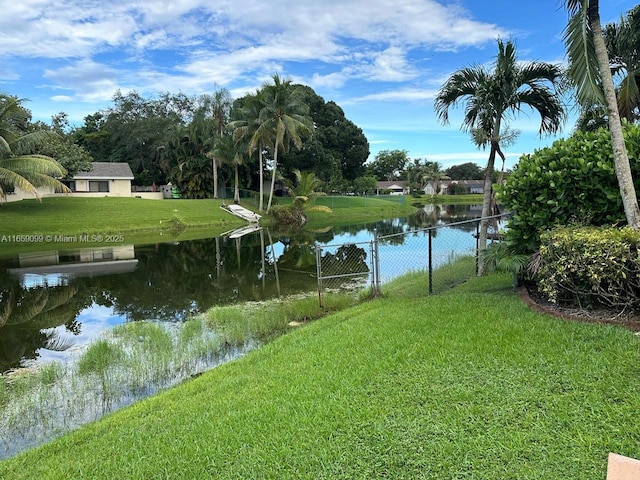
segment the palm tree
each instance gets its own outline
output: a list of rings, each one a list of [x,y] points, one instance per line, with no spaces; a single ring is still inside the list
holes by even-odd
[[[273,161],[270,191],[266,212],[268,215],[272,202],[277,168],[278,154],[280,150],[286,148],[291,142],[299,150],[302,146],[301,134],[306,133],[311,134],[313,129],[311,119],[308,115],[309,107],[304,101],[304,92],[299,88],[293,87],[290,80],[282,80],[276,73],[272,78],[274,84],[267,84],[263,86],[264,97],[260,99],[261,107],[258,118],[259,124],[250,142],[250,149],[254,149],[263,142],[265,138],[273,139],[272,161]]]
[[[222,163],[234,166],[234,203],[238,204],[240,203],[239,190],[239,177],[238,168],[243,162],[242,152],[243,148],[238,146],[231,135],[226,134],[219,138],[213,151],[212,150],[212,155]]]
[[[638,111],[640,107],[640,58],[638,54],[640,43],[640,6],[636,6],[618,23],[613,23],[606,25],[603,32],[605,43],[609,57],[610,69],[613,77],[617,76],[622,78],[617,89],[618,109],[621,117],[631,122],[635,121],[638,117]]]
[[[4,94],[0,94],[0,197],[5,199],[8,192],[18,188],[39,198],[37,187],[45,187],[50,188],[54,191],[67,193],[71,191],[57,179],[66,176],[66,169],[52,158],[44,155],[31,154],[35,147],[56,134],[42,130],[26,133],[20,126],[26,126],[27,116],[18,99]]]
[[[211,120],[214,128],[212,143],[215,149],[215,142],[219,139],[223,137],[225,129],[229,119],[229,115],[232,104],[232,99],[230,93],[225,89],[216,89],[212,97],[208,97],[207,105],[211,110],[212,116]],[[213,191],[214,198],[218,198],[218,172],[219,160],[214,155],[210,155],[212,162],[214,187]]]
[[[256,135],[256,131],[259,125],[259,116],[261,105],[261,99],[262,91],[258,90],[255,95],[248,95],[243,98],[243,106],[231,114],[234,118],[229,124],[229,128],[232,130],[234,140],[247,145],[247,154],[250,159],[257,151],[258,161],[259,187],[259,204],[258,211],[263,212],[264,193],[263,168],[264,145],[270,143],[268,132],[265,131],[263,137]]]
[[[287,187],[294,195],[294,206],[301,209],[312,199],[320,194],[318,192],[323,182],[316,176],[314,172],[302,172],[298,169],[294,169],[293,172],[295,176],[295,182],[287,181]]]
[[[578,101],[583,105],[598,103],[606,105],[616,174],[628,225],[636,229],[640,228],[640,213],[622,129],[616,94],[610,69],[610,64],[601,26],[598,0],[564,0],[564,4],[570,15],[569,22],[563,35],[569,58],[569,67],[568,74],[576,86]]]
[[[449,179],[449,177],[442,171],[442,167],[440,163],[431,161],[426,161],[424,166],[422,168],[421,177],[423,182],[434,182],[435,186],[435,194],[440,193],[440,189],[441,181]]]
[[[482,217],[479,240],[479,276],[484,273],[483,256],[487,242],[488,218],[492,202],[492,179],[496,155],[505,158],[500,146],[505,134],[502,124],[507,115],[519,113],[525,105],[538,112],[541,118],[539,134],[553,134],[559,130],[564,116],[564,112],[559,95],[553,88],[561,78],[561,69],[557,66],[542,62],[530,62],[523,64],[517,61],[515,45],[509,40],[506,44],[498,38],[498,52],[491,72],[480,66],[467,67],[455,72],[445,83],[438,94],[434,103],[436,113],[442,124],[448,124],[448,117],[449,108],[461,102],[466,102],[465,114],[462,128],[472,133],[475,143],[485,147],[490,146],[489,156],[485,172]]]

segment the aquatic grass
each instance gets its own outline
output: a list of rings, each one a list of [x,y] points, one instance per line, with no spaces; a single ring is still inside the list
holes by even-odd
[[[637,412],[640,408],[639,368],[640,338],[627,331],[613,327],[562,321],[529,310],[512,292],[510,276],[491,276],[484,278],[471,277],[447,294],[418,297],[384,296],[331,315],[285,335],[242,358],[100,420],[44,446],[0,463],[0,474],[17,480],[31,478],[298,478],[303,479],[354,478],[530,478],[603,479],[608,451],[640,457],[640,434],[637,427]]]
[[[116,346],[104,339],[100,339],[92,343],[87,349],[78,362],[78,373],[81,375],[95,374],[100,375],[104,375],[110,368],[114,367],[124,359],[124,352],[120,347]]]

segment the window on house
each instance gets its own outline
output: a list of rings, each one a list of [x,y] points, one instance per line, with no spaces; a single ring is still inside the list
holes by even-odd
[[[109,192],[109,182],[107,181],[89,181],[89,191],[92,192]]]

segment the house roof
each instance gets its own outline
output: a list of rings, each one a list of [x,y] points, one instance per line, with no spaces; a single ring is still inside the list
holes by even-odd
[[[406,186],[406,182],[404,181],[378,181],[377,184],[377,188],[382,189],[402,189]]]
[[[87,172],[78,172],[74,177],[74,179],[94,179],[107,180],[116,179],[133,180],[134,176],[128,163],[120,162],[121,163],[111,162],[92,162],[92,170]]]

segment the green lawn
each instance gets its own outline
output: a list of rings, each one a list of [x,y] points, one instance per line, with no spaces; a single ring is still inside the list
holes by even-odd
[[[510,276],[477,277],[448,290],[441,286],[458,284],[453,277],[439,284],[440,295],[418,295],[415,285],[426,280],[414,274],[385,287],[382,297],[333,314],[290,333],[236,361],[217,368],[178,387],[120,411],[49,444],[0,463],[0,478],[14,479],[107,478],[262,478],[321,479],[348,478],[603,479],[609,451],[640,458],[640,431],[636,417],[640,408],[640,338],[622,328],[564,321],[529,310],[512,291]]]
[[[0,204],[0,253],[7,255],[50,248],[53,243],[58,248],[88,247],[87,242],[74,242],[74,237],[85,234],[99,236],[101,245],[123,243],[134,244],[213,237],[247,224],[221,209],[222,200],[151,200],[132,198],[100,197],[93,198],[55,197],[9,203]],[[331,212],[309,211],[312,226],[369,221],[404,216],[414,212],[416,208],[385,199],[360,199],[356,197],[342,197],[334,202],[335,210]],[[256,212],[258,206],[250,201],[244,201],[243,205]],[[261,224],[269,226],[271,220],[265,216]],[[281,199],[281,204],[287,204],[291,199]]]

